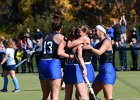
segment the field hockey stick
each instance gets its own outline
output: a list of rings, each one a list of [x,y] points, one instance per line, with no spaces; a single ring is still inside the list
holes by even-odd
[[[17,68],[18,67],[28,59],[25,59],[23,60],[15,66]]]
[[[94,91],[87,77],[88,76],[83,76],[83,77],[87,84],[90,91],[94,98],[94,100],[98,100],[97,99],[95,95]],[[76,55],[75,53],[74,56],[80,65],[81,67],[80,61],[79,60],[77,56]],[[82,69],[80,66],[81,71]]]
[[[85,76],[84,78],[87,84],[90,91],[94,98],[94,100],[98,100],[97,99],[93,90],[93,88],[92,88],[90,83],[87,77]]]
[[[30,62],[30,58],[35,51],[36,47],[34,48],[32,49],[34,50],[27,52],[28,57],[27,58],[27,62]]]
[[[27,60],[29,62],[31,55],[35,52],[35,48],[31,51],[27,52],[28,55],[29,53],[29,57],[27,57],[27,58],[23,60],[15,66],[17,68],[18,67]]]

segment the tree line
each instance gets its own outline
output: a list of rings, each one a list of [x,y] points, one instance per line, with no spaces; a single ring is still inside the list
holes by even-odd
[[[134,24],[136,25],[140,16],[140,0],[0,0],[0,27],[1,31],[5,31],[12,34],[16,32],[22,31],[25,27],[31,27],[32,30],[35,26],[39,26],[44,29],[42,30],[48,31],[50,31],[46,29],[50,22],[51,16],[57,13],[57,14],[61,15],[66,22],[67,23],[71,22],[71,23],[75,24],[82,23],[88,24],[89,26],[93,27],[98,24],[111,24],[112,19],[118,19],[123,15],[125,15],[127,20],[131,25]]]

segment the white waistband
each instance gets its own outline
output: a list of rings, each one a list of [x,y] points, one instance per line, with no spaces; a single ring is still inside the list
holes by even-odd
[[[84,64],[91,64],[91,62],[84,62]]]
[[[79,65],[77,64],[65,64],[68,65]]]
[[[39,59],[42,60],[54,60],[51,58],[49,59]]]
[[[84,64],[91,64],[91,62],[84,62]],[[65,64],[68,65],[79,65],[77,64]]]

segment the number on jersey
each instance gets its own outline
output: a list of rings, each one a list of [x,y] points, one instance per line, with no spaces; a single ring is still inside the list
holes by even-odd
[[[43,54],[47,54],[45,53],[51,54],[52,52],[52,48],[53,44],[52,41],[48,41],[47,43],[45,40],[44,45],[44,49]],[[46,51],[46,47],[47,45],[48,49]]]

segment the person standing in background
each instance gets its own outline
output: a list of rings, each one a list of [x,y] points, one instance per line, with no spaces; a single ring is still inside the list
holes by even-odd
[[[136,28],[135,27],[131,30],[133,31],[130,31],[131,35],[131,38],[136,40],[137,42],[138,40],[138,32]]]
[[[23,42],[23,40],[19,39],[18,39],[17,43],[18,42],[16,46],[17,47],[17,51],[16,49],[17,52],[19,48],[21,50],[19,50],[21,54],[22,51],[22,56],[21,61],[25,59],[26,59],[27,54],[25,48],[24,49],[25,45]],[[26,67],[26,62],[23,62],[21,65],[21,67],[22,73],[26,73],[26,69],[27,65]],[[17,58],[16,60],[18,60]],[[16,54],[16,53],[15,52],[15,54]]]
[[[26,28],[26,34],[25,32],[23,40],[24,44],[26,40],[27,42],[27,38],[31,37],[31,32],[29,27]]]
[[[0,41],[0,63],[1,63],[3,59],[6,52],[6,49],[3,43],[2,38]],[[2,75],[3,78],[3,73],[5,69],[6,65],[6,61],[2,66],[2,72],[3,70]]]
[[[126,47],[126,44],[123,38],[120,38],[117,45],[118,50],[119,54],[119,57],[121,68],[120,70],[124,71],[122,70],[127,70],[127,64],[126,60],[127,62],[126,57],[126,49],[125,51]]]
[[[113,26],[112,27],[114,30],[114,43],[112,43],[113,51],[113,65],[115,69],[115,56],[116,50],[116,46],[118,42],[121,32],[120,26],[116,20],[114,18],[113,22]]]
[[[121,15],[120,24],[121,31],[120,38],[124,39],[125,43],[127,41],[126,28],[127,23],[125,17],[125,15],[124,15],[122,17]]]
[[[109,36],[111,40],[111,43],[114,44],[114,30],[110,24],[107,29],[107,33]]]
[[[26,53],[27,55],[25,56],[29,57],[30,55],[30,59],[27,60],[27,64],[29,71],[28,70],[29,73],[34,72],[33,61],[33,55],[31,55],[27,52],[31,52],[34,48],[33,41],[31,40],[31,36],[28,37],[28,35],[25,42],[25,47]]]
[[[132,38],[130,44],[131,54],[133,63],[133,67],[132,70],[137,70],[138,66],[138,50],[134,50],[138,48],[138,46],[137,42],[135,38]]]
[[[94,47],[95,47],[97,43],[98,43],[97,38],[95,34],[96,34],[95,31],[95,29],[93,29],[91,34],[92,34],[90,37],[91,42],[91,46]],[[92,56],[92,60],[91,61],[94,68],[94,71],[97,71],[98,70],[97,66],[98,68],[97,64],[98,66],[98,59],[97,55],[93,53]]]
[[[39,61],[41,57],[40,57],[42,49],[42,47],[43,39],[44,35],[39,28],[36,28],[36,31],[34,37],[33,44],[34,42],[35,53],[35,57],[37,69],[37,73],[38,72],[38,68],[39,64],[38,66],[39,62]]]

